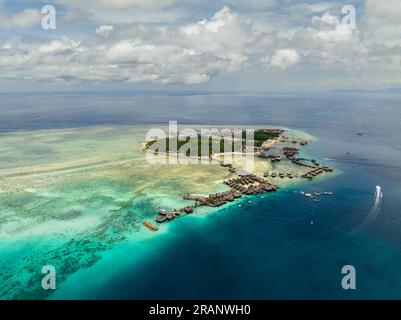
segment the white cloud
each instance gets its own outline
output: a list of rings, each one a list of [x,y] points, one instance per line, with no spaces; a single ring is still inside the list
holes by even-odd
[[[103,25],[96,28],[96,32],[99,36],[103,37],[107,37],[111,35],[114,30],[114,27],[110,25]]]
[[[233,23],[236,18],[235,14],[231,13],[230,9],[225,5],[222,10],[218,11],[210,20],[205,19],[196,23],[182,28],[182,31],[185,35],[190,36],[198,35],[202,33],[209,33],[207,32],[215,33],[219,32],[223,28]]]
[[[37,9],[26,9],[22,11],[12,14],[5,13],[0,6],[0,27],[8,29],[15,28],[25,28],[34,26],[36,23],[39,27],[42,17],[40,11]]]
[[[226,73],[241,69],[247,62],[249,49],[245,44],[255,42],[255,38],[250,36],[248,30],[249,26],[225,6],[209,20],[204,20],[181,28],[155,27],[137,24],[116,28],[104,25],[97,28],[97,34],[108,37],[99,38],[93,37],[83,41],[78,41],[65,37],[44,42],[31,42],[27,43],[19,41],[13,44],[13,51],[0,54],[0,74],[8,78],[14,78],[29,77],[36,80],[58,79],[82,81],[118,81],[133,82],[182,83],[191,84],[204,82],[222,72]],[[194,34],[185,32],[195,26],[199,26],[198,31]],[[8,68],[10,64],[15,65],[14,69]]]
[[[271,66],[275,67],[281,70],[284,70],[293,65],[299,62],[300,58],[300,57],[296,50],[292,49],[281,49],[283,50],[279,50],[271,57],[270,62]]]
[[[49,54],[55,54],[68,51],[71,52],[78,50],[80,43],[72,40],[66,37],[61,38],[63,39],[58,40],[54,40],[50,42],[40,45],[39,44],[38,50],[40,53]]]
[[[291,68],[303,75],[303,82],[308,82],[308,77],[301,70],[313,68],[314,72],[325,78],[325,70],[338,70],[337,74],[346,73],[350,80],[354,75],[357,81],[369,79],[385,82],[400,82],[401,60],[401,43],[376,42],[367,41],[363,28],[356,32],[340,22],[339,17],[330,12],[319,12],[329,6],[328,5],[313,8],[308,11],[320,13],[310,17],[308,24],[296,26],[295,31],[287,34],[268,25],[263,25],[260,19],[254,19],[254,15],[235,13],[226,5],[209,18],[190,23],[182,23],[174,25],[162,24],[101,24],[84,40],[78,40],[71,36],[48,40],[38,39],[22,40],[14,39],[0,40],[0,79],[28,79],[40,81],[52,81],[125,82],[176,83],[193,84],[206,82],[221,74],[230,74],[234,72],[250,71],[265,72],[266,76],[274,75],[282,79]],[[117,7],[139,5],[141,1],[127,1],[106,4]],[[159,5],[168,9],[171,1],[167,1]],[[360,76],[364,71],[364,78]]]
[[[59,4],[69,8],[74,8],[84,12],[98,23],[105,23],[120,24],[136,22],[160,22],[173,21],[189,13],[173,5],[180,3],[184,5],[185,1],[181,0],[88,0],[84,1],[80,0],[56,0]]]
[[[350,68],[359,68],[363,65],[366,65],[369,54],[369,49],[363,41],[359,33],[348,26],[341,23],[339,18],[329,13],[325,13],[320,16],[316,16],[312,17],[310,26],[300,30],[290,39],[287,45],[297,49],[298,53],[303,57],[303,62],[307,64],[324,65],[335,65]]]
[[[379,41],[394,45],[395,44],[400,44],[401,40],[400,33],[401,35],[401,1],[397,0],[365,0],[365,13],[363,17],[361,17],[361,26],[369,36],[370,42]]]
[[[102,7],[119,8],[125,8],[134,6],[137,7],[161,8],[169,6],[178,1],[175,0],[86,0],[84,5],[90,7]],[[71,4],[75,6],[83,6],[82,1],[74,0],[64,0],[60,1],[67,4]]]
[[[365,0],[366,18],[370,20],[372,23],[376,23],[378,28],[381,25],[398,25],[399,27],[401,16],[401,2],[398,0]]]
[[[312,25],[316,31],[315,35],[316,37],[326,41],[331,41],[338,42],[347,41],[351,39],[353,35],[353,31],[350,25],[341,23],[338,17],[337,17],[327,12],[320,16],[314,16],[312,19]]]

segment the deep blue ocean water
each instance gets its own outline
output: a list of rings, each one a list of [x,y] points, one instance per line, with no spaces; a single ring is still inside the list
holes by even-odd
[[[244,202],[242,208],[233,206],[203,219],[190,218],[177,220],[169,226],[169,231],[132,248],[132,260],[126,248],[120,249],[124,257],[105,257],[93,270],[111,270],[99,281],[90,268],[66,283],[54,298],[189,299],[240,299],[244,298],[265,299],[323,299],[332,298],[349,299],[366,298],[370,299],[401,298],[401,137],[401,95],[359,94],[336,93],[323,95],[281,95],[259,96],[221,95],[124,95],[64,95],[19,97],[2,95],[0,106],[0,131],[6,131],[72,127],[105,124],[166,124],[170,120],[176,120],[180,123],[262,125],[275,125],[302,130],[320,139],[308,147],[307,152],[342,172],[332,178],[321,180],[294,189],[282,190],[263,199],[255,197],[250,205]],[[362,230],[357,229],[373,205],[376,184],[383,189],[383,202],[378,218],[369,227]],[[341,287],[341,268],[345,265],[355,265],[357,278],[357,289],[345,291]],[[335,195],[322,198],[318,204],[293,192],[301,190],[311,192],[332,191]],[[80,287],[73,287],[81,277],[90,279]]]

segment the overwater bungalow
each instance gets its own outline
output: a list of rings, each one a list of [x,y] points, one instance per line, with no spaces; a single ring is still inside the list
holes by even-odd
[[[233,165],[228,163],[229,164],[227,164],[222,161],[221,160],[220,165],[223,167],[232,168]]]
[[[236,192],[234,192],[233,195],[234,198],[241,198],[242,197],[242,193]]]
[[[264,128],[266,129],[262,129],[261,131],[267,133],[281,134],[285,131],[283,129],[275,128]]]
[[[291,160],[295,159],[295,155],[298,153],[298,149],[296,147],[292,147],[286,146],[287,147],[283,147],[283,153],[287,158],[287,159]]]
[[[166,221],[168,219],[164,216],[160,216],[156,218],[156,222],[158,223],[162,223]]]
[[[192,206],[188,206],[181,209],[181,210],[187,214],[193,213],[194,212],[194,208]]]

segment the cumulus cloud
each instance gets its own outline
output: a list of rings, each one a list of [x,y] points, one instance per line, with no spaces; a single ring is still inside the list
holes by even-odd
[[[111,35],[114,30],[114,27],[110,25],[103,25],[96,28],[96,32],[99,36],[103,37],[107,37]]]
[[[314,16],[312,19],[312,25],[315,29],[309,29],[316,31],[315,35],[316,37],[326,41],[342,42],[347,41],[351,39],[353,35],[353,31],[350,25],[341,23],[338,17],[331,14],[327,12],[320,16]]]
[[[270,60],[270,65],[279,69],[284,70],[300,61],[300,57],[296,50],[292,49],[281,49],[283,50],[278,50],[272,57]]]
[[[296,66],[296,70],[312,67],[324,74],[325,68],[334,68],[338,70],[350,72],[363,70],[367,76],[379,74],[379,78],[371,76],[378,81],[387,81],[400,82],[401,54],[400,42],[393,44],[367,41],[363,31],[352,30],[349,26],[342,24],[339,17],[329,12],[313,13],[327,7],[329,5],[311,8],[312,15],[307,25],[298,26],[295,32],[286,34],[262,25],[251,16],[238,12],[233,12],[227,5],[210,16],[191,23],[181,23],[176,25],[139,23],[113,25],[109,24],[98,24],[97,30],[92,29],[92,36],[78,39],[70,36],[47,40],[39,39],[16,39],[0,40],[0,79],[26,79],[40,81],[69,81],[146,83],[172,83],[195,84],[206,82],[221,74],[227,74],[248,70],[269,73],[285,73]],[[112,4],[111,0],[107,5],[114,6],[125,6],[140,5],[141,1],[131,1],[127,0]],[[158,5],[168,7],[173,2],[167,1]]]
[[[397,0],[388,0],[384,1],[372,0],[365,0],[365,14],[361,19],[362,27],[366,32],[369,37],[371,42],[376,41],[385,42],[392,45],[400,43],[401,25],[401,1]]]
[[[42,18],[40,11],[37,9],[26,9],[22,11],[16,13],[10,14],[5,13],[0,4],[0,27],[8,29],[17,28],[24,28],[31,27],[35,25],[39,25]]]
[[[78,8],[92,17],[97,22],[117,24],[137,22],[163,22],[175,20],[189,13],[181,9],[178,5],[185,5],[186,1],[184,0],[88,0],[84,1],[80,0],[56,0],[57,3],[68,8]]]
[[[250,31],[250,25],[237,15],[231,12],[227,6],[208,19],[176,28],[169,28],[164,26],[156,27],[139,24],[134,24],[117,28],[105,25],[98,27],[96,33],[105,39],[90,38],[84,41],[76,41],[66,37],[41,43],[26,43],[20,40],[13,44],[12,50],[0,52],[0,67],[4,68],[3,76],[10,78],[17,78],[29,76],[33,79],[43,80],[50,79],[63,79],[83,81],[113,81],[196,84],[204,82],[222,72],[227,73],[239,70],[247,64],[249,54],[258,48],[258,38],[261,34]],[[12,70],[6,67],[11,61],[18,67]]]
[[[311,24],[307,27],[296,32],[291,39],[289,39],[288,45],[296,49],[302,55],[304,63],[319,65],[336,65],[348,68],[354,68],[366,64],[369,56],[369,49],[362,40],[360,34],[350,26],[342,23],[338,17],[327,12],[322,15],[312,17]]]
[[[112,8],[124,8],[133,6],[138,7],[162,8],[169,6],[176,2],[176,0],[85,0],[85,6],[92,7],[99,7],[104,6]],[[74,0],[62,0],[59,2],[70,4],[77,6],[82,6],[82,1]]]
[[[155,27],[139,24],[135,24],[117,28],[106,25],[98,27],[96,33],[104,38],[90,38],[84,41],[76,41],[67,37],[57,40],[46,41],[41,43],[18,41],[14,41],[11,50],[0,51],[0,70],[3,77],[12,78],[24,78],[28,77],[39,80],[49,80],[54,79],[86,81],[115,81],[169,83],[180,83],[191,84],[204,82],[221,72],[231,72],[239,69],[246,64],[248,49],[245,45],[247,41],[247,27],[240,18],[225,7],[214,15],[210,20],[205,20],[179,28]],[[16,68],[8,68],[12,63]],[[240,43],[233,41],[237,37]]]
[[[365,2],[366,18],[376,25],[378,28],[381,25],[395,25],[399,26],[401,17],[401,2],[397,0],[388,0],[384,1],[376,0],[366,0]]]

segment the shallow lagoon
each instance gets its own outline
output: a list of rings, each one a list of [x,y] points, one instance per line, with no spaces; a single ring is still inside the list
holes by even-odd
[[[60,283],[69,276],[98,262],[108,250],[114,250],[115,245],[124,242],[134,243],[150,236],[141,223],[147,219],[153,221],[159,208],[174,209],[193,203],[182,199],[183,195],[189,192],[202,195],[227,190],[222,181],[233,176],[217,164],[211,165],[154,165],[147,162],[142,144],[150,126],[103,126],[85,128],[40,130],[3,134],[0,144],[6,152],[2,159],[2,189],[0,194],[2,218],[0,233],[4,241],[1,262],[5,287],[5,298],[12,297],[32,298],[45,297],[46,293],[39,286],[37,268],[48,264],[53,265],[58,269]],[[255,173],[262,174],[271,168],[270,161],[255,159]],[[212,210],[201,207],[196,214],[209,214]],[[295,136],[308,137],[297,132],[289,133]],[[7,157],[15,157],[16,162],[8,162]]]
[[[44,298],[49,296],[34,286],[40,282],[40,267],[51,262],[60,270],[58,290],[49,298],[361,298],[399,298],[401,283],[397,265],[401,262],[399,226],[401,222],[399,214],[400,96],[374,96],[352,95],[348,97],[330,96],[283,96],[261,97],[228,96],[136,97],[104,98],[102,104],[96,105],[96,97],[73,97],[68,103],[87,105],[92,117],[87,117],[76,107],[62,117],[64,109],[44,104],[30,113],[44,114],[45,120],[26,119],[21,112],[18,122],[0,120],[1,129],[8,132],[2,136],[1,169],[13,174],[16,167],[28,168],[29,173],[2,183],[1,235],[4,240],[0,246],[2,273],[2,298]],[[176,175],[195,173],[191,168],[178,171],[154,168],[155,175],[164,179],[152,179],[140,165],[142,154],[134,146],[140,143],[132,137],[122,125],[153,123],[155,119],[164,124],[173,117],[180,122],[193,123],[194,118],[203,123],[273,124],[305,131],[319,138],[304,151],[334,166],[339,173],[328,179],[319,179],[305,186],[297,185],[262,199],[255,197],[250,205],[244,202],[242,208],[232,205],[210,215],[193,216],[177,220],[155,234],[139,226],[141,219],[151,217],[159,206],[176,206],[181,200],[181,190],[202,191],[210,181],[217,181],[210,188],[220,189],[218,181],[226,177],[228,173],[220,168],[201,170],[193,180],[179,180]],[[379,218],[369,229],[359,233],[352,232],[372,207],[375,184],[382,184],[385,206]],[[358,290],[349,293],[340,289],[341,266],[352,263],[357,268]],[[334,191],[335,195],[315,203],[295,194],[294,189],[315,192]],[[104,111],[109,100],[120,106],[105,116]],[[64,128],[81,127],[76,129],[31,132],[32,129]],[[139,107],[143,101],[147,101],[148,109]],[[221,114],[231,110],[223,122]],[[59,102],[65,103],[65,98],[53,97]],[[98,123],[113,123],[99,127]]]

